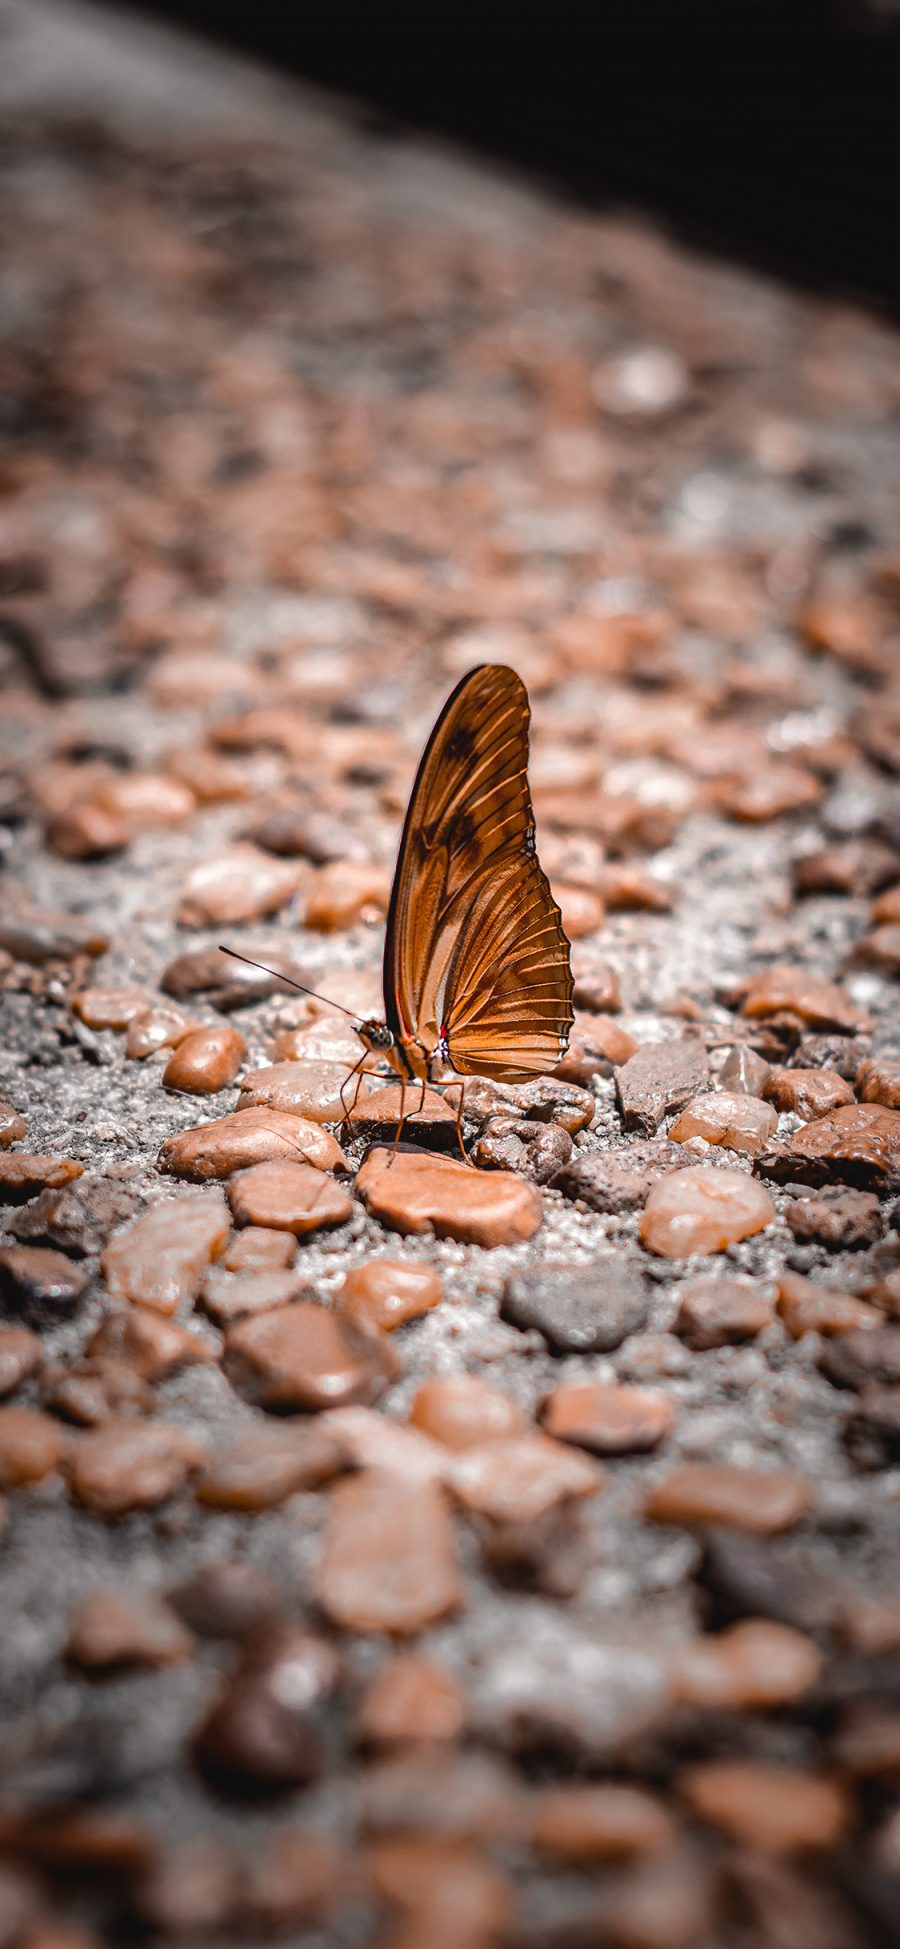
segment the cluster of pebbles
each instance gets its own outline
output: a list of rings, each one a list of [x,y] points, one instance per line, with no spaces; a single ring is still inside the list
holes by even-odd
[[[887,429],[900,404],[896,337],[863,314],[694,259],[637,222],[591,216],[404,151],[298,102],[295,130],[276,141],[115,135],[104,123],[9,115],[0,135],[0,175],[20,243],[1,319],[8,411],[0,493],[0,622],[4,686],[0,914],[0,1481],[4,1502],[0,1571],[0,1942],[12,1949],[93,1949],[106,1942],[286,1942],[415,1949],[879,1949],[900,1935],[900,1025],[900,555],[886,525],[899,488]],[[510,662],[530,686],[538,843],[574,945],[576,1025],[559,1071],[523,1086],[467,1085],[460,1160],[454,1109],[430,1089],[393,1155],[400,1087],[371,1069],[341,1098],[360,1047],[344,1012],[378,1013],[382,929],[401,818],[422,739],[458,675],[481,660]],[[223,938],[269,971],[222,957]]]

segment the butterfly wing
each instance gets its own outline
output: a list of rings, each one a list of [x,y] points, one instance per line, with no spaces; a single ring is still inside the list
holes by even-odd
[[[388,914],[384,966],[386,1020],[397,1038],[417,1037],[430,1053],[444,1031],[450,1064],[461,1074],[479,1073],[503,1080],[519,1080],[555,1067],[564,1052],[573,1017],[569,945],[547,880],[535,857],[533,813],[527,781],[529,707],[525,687],[514,671],[501,665],[484,665],[466,674],[449,699],[426,747],[409,802]]]

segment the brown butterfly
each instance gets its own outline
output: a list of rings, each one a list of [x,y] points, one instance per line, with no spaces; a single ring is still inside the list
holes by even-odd
[[[405,1083],[442,1082],[474,1074],[513,1083],[553,1069],[564,1055],[573,1018],[570,952],[558,907],[536,856],[534,819],[527,779],[529,707],[525,686],[512,668],[485,664],[467,673],[450,696],[428,740],[408,804],[388,912],[383,969],[385,1020],[355,1022],[366,1053],[381,1056]]]

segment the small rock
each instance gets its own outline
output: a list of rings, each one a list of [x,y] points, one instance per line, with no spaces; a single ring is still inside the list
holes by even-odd
[[[790,1066],[828,1069],[852,1084],[870,1046],[868,1038],[841,1034],[820,1034],[806,1033],[801,1036],[790,1057]]]
[[[620,1216],[643,1207],[651,1188],[668,1174],[688,1168],[690,1159],[681,1146],[662,1140],[639,1141],[623,1148],[599,1152],[579,1152],[557,1174],[553,1182],[553,1188],[594,1210]]]
[[[562,1444],[540,1435],[526,1433],[494,1439],[460,1453],[446,1478],[455,1496],[468,1510],[502,1524],[529,1523],[568,1500],[596,1494],[603,1484],[597,1467]]]
[[[360,1405],[325,1411],[316,1424],[337,1442],[343,1466],[355,1469],[376,1470],[396,1474],[410,1481],[445,1482],[451,1465],[452,1451],[413,1426]]]
[[[707,1350],[730,1344],[741,1344],[753,1339],[770,1325],[774,1316],[773,1303],[758,1286],[747,1280],[729,1277],[713,1278],[693,1280],[680,1289],[680,1306],[674,1329],[687,1344],[696,1350]]]
[[[144,1009],[132,1018],[126,1031],[125,1054],[130,1060],[143,1060],[166,1048],[175,1048],[194,1031],[194,1025],[178,1010],[172,1007],[160,1006]]]
[[[563,930],[570,941],[579,940],[595,932],[602,926],[606,911],[604,901],[597,893],[581,886],[554,882],[552,891],[561,913]]]
[[[884,1056],[863,1062],[857,1073],[856,1080],[857,1091],[862,1102],[879,1104],[896,1111],[900,1109],[900,1059]]]
[[[17,960],[39,967],[51,961],[70,962],[85,954],[97,958],[109,947],[109,939],[92,919],[64,912],[32,912],[25,914],[6,913],[0,917],[0,948]]]
[[[787,1223],[795,1239],[800,1243],[818,1244],[829,1250],[858,1250],[875,1243],[881,1235],[882,1223],[880,1204],[876,1194],[835,1186],[826,1186],[817,1191],[794,1197],[787,1205],[785,1212]]]
[[[66,1451],[67,1441],[65,1434],[53,1417],[36,1409],[14,1406],[0,1407],[0,1490],[11,1490],[39,1482],[57,1469]]]
[[[219,1266],[224,1270],[235,1273],[282,1270],[288,1266],[294,1256],[295,1244],[292,1234],[263,1227],[250,1226],[233,1234],[219,1260]]]
[[[135,1017],[145,1011],[148,1005],[147,996],[143,990],[131,987],[89,987],[76,994],[71,1002],[72,1010],[85,1025],[94,1030],[110,1029],[123,1032]]]
[[[611,967],[601,964],[593,964],[575,971],[573,1000],[576,1008],[581,1008],[593,1014],[605,1015],[620,1012],[621,1000],[618,979]]]
[[[809,1172],[817,1182],[831,1177],[857,1184],[892,1190],[900,1187],[900,1112],[872,1103],[846,1105],[805,1126],[789,1139],[785,1148],[788,1167],[799,1177]]]
[[[819,1361],[820,1369],[835,1386],[860,1390],[873,1386],[900,1386],[900,1325],[890,1324],[850,1330],[822,1349]]]
[[[428,1234],[489,1247],[525,1241],[537,1232],[543,1219],[539,1192],[529,1182],[512,1173],[499,1172],[482,1175],[456,1160],[409,1151],[378,1148],[368,1154],[357,1176],[357,1189],[371,1215],[402,1234]]]
[[[743,992],[742,1014],[749,1019],[762,1019],[788,1012],[816,1029],[833,1030],[850,1035],[871,1029],[871,1020],[866,1011],[853,1002],[850,996],[836,984],[811,974],[806,969],[779,964],[750,979]]]
[[[187,785],[162,773],[146,771],[122,773],[99,786],[82,805],[88,804],[114,818],[122,818],[132,835],[149,830],[163,830],[180,824],[196,811],[196,797]]]
[[[536,1267],[533,1271],[511,1274],[504,1285],[500,1316],[522,1330],[537,1329],[554,1353],[611,1352],[647,1322],[648,1300],[641,1276],[622,1263],[621,1255],[610,1255],[586,1265]]]
[[[458,1607],[462,1597],[449,1516],[441,1491],[435,1484],[409,1483],[379,1471],[366,1471],[340,1484],[331,1494],[322,1555],[315,1580],[318,1600],[333,1624],[355,1631],[386,1631],[403,1636],[417,1633]]]
[[[376,1086],[376,1081],[362,1072],[350,1081],[350,1069],[344,1061],[312,1060],[286,1060],[247,1073],[241,1080],[241,1115],[245,1105],[258,1110],[263,1107],[307,1119],[314,1124],[344,1122],[358,1086],[360,1098]],[[414,1107],[417,1098],[411,1095],[409,1107]]]
[[[778,1277],[778,1296],[777,1309],[791,1338],[797,1340],[812,1331],[826,1336],[841,1335],[853,1329],[868,1330],[882,1325],[883,1316],[878,1309],[851,1295],[821,1286],[797,1274],[783,1271]]]
[[[585,1085],[596,1075],[607,1076],[637,1053],[639,1046],[635,1039],[609,1016],[581,1013],[576,1015],[566,1054],[553,1073],[559,1079]]]
[[[45,1404],[60,1416],[81,1426],[94,1426],[123,1416],[153,1413],[156,1403],[152,1392],[134,1368],[119,1358],[83,1358],[71,1365],[48,1371],[41,1394]]]
[[[494,1387],[480,1376],[458,1373],[435,1378],[424,1383],[414,1396],[409,1416],[413,1425],[449,1449],[460,1450],[524,1432],[523,1416],[512,1395]]]
[[[674,1833],[672,1819],[661,1802],[639,1787],[619,1783],[590,1781],[544,1787],[535,1794],[531,1806],[530,1841],[539,1854],[563,1865],[578,1868],[645,1857],[666,1852],[672,1845]]]
[[[302,1828],[283,1828],[271,1834],[267,1829],[261,1836],[258,1850],[250,1861],[242,1892],[241,1915],[248,1914],[259,1933],[259,1940],[268,1942],[274,1933],[302,1929],[321,1923],[346,1888],[346,1872],[330,1843],[319,1834]]]
[[[130,1596],[114,1589],[95,1590],[79,1604],[70,1623],[66,1652],[71,1661],[90,1671],[101,1671],[124,1666],[158,1668],[182,1662],[193,1652],[193,1638],[169,1606],[149,1591]]]
[[[304,911],[304,925],[313,931],[329,933],[346,929],[369,917],[376,919],[386,914],[390,897],[390,877],[381,867],[349,859],[336,859],[320,866],[309,885]]]
[[[177,911],[177,924],[190,927],[213,925],[229,926],[260,918],[276,912],[294,896],[300,885],[301,875],[296,866],[278,860],[250,845],[237,844],[203,862],[189,873]]]
[[[299,803],[279,804],[257,819],[246,835],[253,843],[280,856],[303,857],[320,866],[334,861],[352,861],[357,864],[366,864],[368,851],[363,842],[352,833],[349,827],[322,811],[309,810]]]
[[[793,1112],[809,1122],[854,1100],[853,1089],[847,1081],[835,1072],[823,1069],[775,1066],[771,1071],[762,1093],[766,1100],[774,1105],[778,1112]]]
[[[616,1094],[625,1129],[638,1131],[643,1136],[653,1136],[664,1116],[681,1108],[708,1083],[708,1063],[703,1045],[693,1040],[647,1044],[615,1072]]]
[[[470,1160],[478,1169],[516,1171],[537,1184],[549,1183],[571,1156],[574,1142],[568,1132],[553,1124],[523,1121],[519,1122],[509,1117],[498,1117],[488,1121],[470,1150]]]
[[[168,965],[160,981],[163,992],[178,999],[204,999],[224,1013],[264,1000],[275,994],[291,994],[293,982],[304,983],[304,971],[288,957],[273,951],[261,950],[261,958],[267,965],[262,967],[225,955],[218,946],[185,952]]]
[[[900,975],[900,923],[883,924],[860,938],[856,943],[851,957],[851,961],[875,968],[885,976],[894,977]]]
[[[566,1599],[577,1595],[597,1557],[592,1526],[585,1521],[581,1504],[567,1496],[563,1502],[551,1506],[537,1516],[520,1521],[504,1521],[488,1516],[482,1527],[481,1541],[484,1568],[506,1588]]]
[[[223,1024],[194,1030],[180,1040],[169,1059],[163,1074],[163,1085],[170,1090],[194,1093],[211,1093],[219,1091],[232,1083],[246,1054],[245,1038],[233,1027]]]
[[[671,1432],[675,1419],[672,1401],[664,1394],[648,1389],[613,1383],[585,1381],[565,1384],[554,1389],[543,1401],[541,1412],[542,1423],[547,1434],[559,1440],[576,1444],[600,1455],[612,1455],[646,1452],[655,1448]]]
[[[218,1324],[223,1325],[250,1314],[257,1314],[283,1306],[300,1297],[305,1289],[302,1276],[298,1270],[269,1268],[233,1273],[214,1265],[204,1275],[200,1295],[204,1308]]]
[[[385,1340],[360,1333],[350,1322],[309,1301],[301,1301],[246,1319],[229,1329],[226,1341],[227,1368],[236,1385],[250,1400],[275,1412],[310,1411],[377,1399],[397,1371],[396,1359]]]
[[[821,780],[807,769],[782,763],[759,769],[740,778],[724,781],[716,791],[716,798],[723,811],[742,824],[759,825],[814,805],[822,798],[824,788]]]
[[[436,1090],[426,1088],[423,1094],[420,1086],[396,1083],[362,1093],[345,1119],[349,1132],[369,1143],[395,1139],[402,1128],[407,1141],[449,1148],[457,1145],[457,1117],[455,1111]]]
[[[678,1702],[707,1710],[726,1711],[775,1707],[790,1704],[805,1695],[818,1680],[824,1662],[811,1638],[782,1624],[761,1619],[748,1619],[718,1633],[697,1637],[678,1647],[673,1660],[674,1693]]]
[[[834,1847],[849,1823],[850,1810],[845,1791],[835,1783],[810,1773],[748,1760],[721,1760],[695,1766],[681,1777],[680,1788],[692,1809],[704,1819],[721,1828],[735,1840],[765,1854],[784,1855],[809,1851],[822,1851]]]
[[[100,859],[123,850],[129,843],[132,829],[127,819],[120,813],[88,798],[74,804],[48,823],[46,837],[48,846],[64,859],[79,860]]]
[[[254,1564],[228,1558],[205,1563],[169,1591],[169,1601],[173,1609],[192,1632],[204,1638],[245,1642],[267,1630],[278,1620],[279,1602],[275,1587],[266,1573]]]
[[[0,1150],[7,1149],[24,1139],[26,1134],[26,1124],[24,1118],[4,1099],[0,1099]]]
[[[353,1198],[326,1171],[311,1164],[278,1158],[236,1173],[229,1182],[227,1195],[237,1227],[248,1225],[291,1232],[296,1236],[305,1236],[326,1227],[344,1223],[354,1212]]]
[[[698,1137],[711,1144],[752,1155],[762,1150],[777,1126],[776,1110],[758,1097],[739,1092],[731,1093],[723,1090],[704,1094],[690,1102],[670,1128],[670,1141],[684,1143]]]
[[[250,1513],[278,1506],[291,1495],[314,1488],[331,1479],[344,1466],[339,1443],[317,1425],[286,1430],[263,1428],[231,1441],[198,1480],[195,1491],[197,1500],[208,1506]]]
[[[219,1784],[232,1787],[264,1786],[272,1790],[306,1786],[321,1776],[326,1762],[321,1719],[322,1710],[335,1691],[340,1674],[338,1655],[332,1646],[295,1626],[283,1625],[251,1641],[194,1737],[194,1752],[202,1770]]]
[[[0,1204],[15,1203],[26,1200],[47,1189],[55,1190],[67,1185],[83,1174],[83,1165],[75,1159],[51,1157],[39,1154],[20,1152],[0,1152]]]
[[[71,1464],[72,1489],[78,1500],[101,1515],[112,1517],[156,1506],[179,1489],[191,1472],[201,1467],[207,1456],[204,1445],[182,1428],[160,1422],[128,1419],[111,1421],[80,1439]]]
[[[0,1325],[0,1399],[10,1395],[39,1369],[43,1360],[43,1346],[39,1336],[23,1326],[11,1325]]]
[[[101,1267],[110,1296],[153,1308],[166,1316],[175,1313],[180,1305],[196,1295],[204,1271],[222,1247],[229,1231],[229,1214],[220,1193],[214,1191],[202,1196],[184,1195],[153,1207],[116,1235],[103,1253]]]
[[[363,1330],[391,1331],[413,1319],[421,1317],[440,1303],[442,1292],[440,1276],[435,1268],[421,1262],[375,1259],[351,1269],[335,1297],[336,1308]]]
[[[0,1247],[0,1295],[37,1325],[49,1326],[72,1312],[88,1285],[88,1274],[63,1254],[49,1248],[27,1245]]]
[[[739,1091],[752,1096],[762,1096],[767,1079],[770,1073],[770,1066],[758,1053],[746,1044],[737,1044],[730,1051],[720,1072],[720,1080],[725,1090]]]
[[[465,1729],[466,1705],[458,1686],[447,1670],[435,1660],[421,1654],[402,1652],[394,1655],[379,1671],[362,1701],[357,1722],[357,1737],[365,1747],[390,1748],[423,1741],[440,1742],[457,1740]]]
[[[347,1169],[341,1150],[331,1135],[299,1116],[274,1109],[242,1109],[237,1112],[169,1137],[159,1151],[158,1168],[167,1173],[196,1183],[227,1179],[236,1172],[279,1160],[295,1164],[302,1158],[318,1172]]]
[[[130,1307],[106,1315],[87,1343],[86,1353],[92,1358],[122,1361],[132,1367],[143,1380],[155,1382],[166,1378],[186,1365],[203,1364],[215,1359],[215,1349],[199,1336],[143,1307]]]
[[[644,1511],[651,1520],[675,1524],[729,1525],[765,1536],[793,1527],[807,1513],[813,1498],[808,1484],[799,1476],[786,1470],[766,1471],[723,1464],[684,1464],[659,1481],[650,1492]]]
[[[489,1119],[505,1114],[536,1123],[556,1124],[572,1135],[591,1125],[596,1109],[596,1101],[590,1092],[553,1075],[536,1077],[520,1084],[506,1084],[480,1077],[466,1078],[464,1102],[466,1117]]]
[[[638,1232],[646,1249],[666,1258],[684,1259],[696,1254],[725,1250],[731,1244],[760,1232],[775,1220],[775,1209],[766,1189],[739,1171],[700,1168],[687,1169],[656,1184],[649,1194]]]

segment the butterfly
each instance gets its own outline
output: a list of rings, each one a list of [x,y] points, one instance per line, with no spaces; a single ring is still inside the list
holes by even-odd
[[[365,1053],[380,1056],[404,1083],[422,1085],[476,1075],[518,1083],[555,1068],[565,1053],[573,1018],[570,948],[550,886],[536,856],[534,816],[527,779],[530,708],[521,677],[504,665],[481,665],[466,674],[449,697],[427,742],[408,803],[388,911],[383,966],[384,1020],[354,1021]]]

